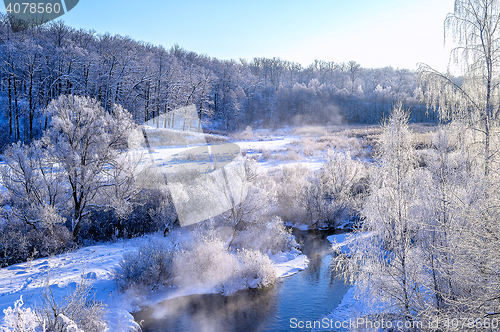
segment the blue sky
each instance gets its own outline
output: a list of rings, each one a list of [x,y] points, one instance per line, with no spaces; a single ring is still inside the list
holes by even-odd
[[[315,59],[339,62],[355,60],[365,67],[391,67],[415,69],[418,62],[424,62],[441,70],[445,70],[450,50],[443,47],[443,21],[447,13],[453,10],[453,0],[420,0],[416,1],[400,0],[329,0],[289,1],[276,0],[232,1],[218,0],[204,1],[186,0],[182,1],[126,0],[80,0],[79,4],[62,18],[67,24],[76,28],[93,29],[100,33],[127,35],[135,39],[162,45],[169,49],[175,43],[186,49],[221,59],[232,59],[275,56],[307,65]]]

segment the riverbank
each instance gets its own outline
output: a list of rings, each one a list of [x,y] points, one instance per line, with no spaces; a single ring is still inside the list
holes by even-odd
[[[145,305],[140,298],[117,292],[113,279],[115,270],[122,259],[124,253],[135,250],[141,242],[147,240],[147,235],[146,237],[85,247],[69,253],[18,264],[0,269],[0,314],[9,307],[13,307],[15,302],[22,296],[24,304],[23,308],[33,307],[40,302],[40,295],[49,283],[56,301],[71,293],[81,281],[83,274],[92,285],[93,298],[106,305],[106,312],[104,317],[111,331],[127,331],[139,327],[130,313],[138,310]],[[307,257],[295,249],[289,252],[276,254],[270,256],[280,278],[288,276],[306,268],[308,263]],[[175,293],[169,292],[155,292],[147,304],[158,303],[170,298],[191,294],[210,293],[213,289],[177,289]],[[6,330],[6,323],[2,314],[0,324],[1,330]]]
[[[134,314],[136,321],[143,322],[143,330],[147,332],[216,331],[221,332],[260,331],[284,332],[291,330],[293,319],[303,320],[323,317],[337,307],[350,287],[339,280],[332,274],[330,265],[332,257],[331,246],[326,237],[334,232],[314,230],[305,231],[294,229],[293,234],[301,245],[301,250],[310,260],[307,268],[282,279],[272,286],[262,289],[250,289],[237,292],[229,296],[218,294],[192,295],[180,297],[154,305]]]

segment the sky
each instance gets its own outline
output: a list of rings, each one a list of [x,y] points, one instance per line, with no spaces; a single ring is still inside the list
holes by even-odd
[[[229,1],[223,0],[200,1],[190,0],[177,1],[163,0],[80,0],[77,6],[60,18],[74,28],[92,29],[99,33],[118,34],[169,48],[176,44],[187,50],[221,59],[237,59],[244,58],[250,60],[254,57],[278,57],[307,66],[316,59],[339,63],[354,60],[366,68],[386,67],[416,69],[419,62],[425,63],[441,71],[446,71],[451,47],[444,45],[444,20],[447,14],[453,10],[453,0],[310,0],[306,1],[284,0],[256,0],[252,1],[236,0]]]

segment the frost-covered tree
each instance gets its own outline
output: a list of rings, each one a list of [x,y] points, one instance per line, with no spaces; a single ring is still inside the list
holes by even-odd
[[[228,243],[229,248],[243,230],[253,227],[266,227],[266,223],[272,227],[271,222],[268,222],[269,214],[271,207],[276,199],[275,190],[270,182],[265,180],[257,171],[257,166],[254,160],[242,159],[240,166],[223,169],[225,181],[214,184],[212,188],[207,190],[220,197],[222,203],[229,207],[229,211],[218,217],[225,221],[223,223],[231,229],[230,239]]]
[[[462,83],[452,79],[451,75],[440,73],[424,64],[420,65],[419,70],[422,82],[425,87],[424,99],[430,107],[437,109],[442,120],[446,121],[453,119],[464,121],[475,131],[482,134],[484,169],[486,174],[490,171],[497,152],[492,148],[493,138],[497,130],[500,111],[500,100],[498,96],[500,92],[500,32],[498,28],[500,23],[500,2],[496,0],[456,0],[453,12],[447,15],[445,22],[446,32],[452,35],[453,39],[457,46],[452,50],[452,57],[455,62],[461,64],[463,69]]]
[[[364,165],[359,161],[353,159],[349,152],[345,153],[336,152],[329,149],[326,162],[321,170],[320,177],[322,183],[324,198],[328,203],[328,211],[329,215],[326,220],[333,222],[339,217],[346,217],[357,212],[361,205],[358,195],[362,189],[360,189],[366,176],[366,171]]]
[[[127,136],[133,129],[134,125],[130,114],[120,106],[114,104],[110,114],[94,99],[69,95],[60,97],[49,104],[47,111],[52,117],[51,127],[41,140],[48,143],[50,156],[55,159],[64,175],[64,181],[59,185],[66,186],[69,190],[72,203],[72,225],[74,236],[78,236],[81,218],[86,215],[92,206],[110,204],[104,195],[105,190],[111,187],[119,187],[129,183],[132,175],[128,167],[124,167],[121,161],[127,148]],[[123,192],[118,197],[126,197]]]
[[[344,276],[356,282],[357,287],[372,297],[386,304],[386,309],[390,312],[395,310],[407,320],[413,320],[415,313],[415,307],[421,295],[418,291],[419,285],[419,251],[416,243],[420,225],[416,222],[418,215],[418,189],[421,185],[418,180],[412,135],[408,128],[408,113],[399,105],[394,108],[379,140],[379,155],[377,163],[371,168],[370,194],[367,198],[363,211],[365,219],[359,232],[371,232],[370,236],[353,242],[351,257],[347,258],[343,253],[336,257],[336,267],[342,271]]]
[[[28,146],[24,146],[19,143],[13,145],[8,148],[4,154],[5,160],[7,166],[1,168],[0,173],[2,181],[7,191],[12,207],[12,213],[16,215],[18,219],[23,221],[35,229],[40,225],[48,225],[61,218],[56,215],[65,209],[66,203],[69,198],[67,191],[61,184],[63,178],[56,161],[48,152],[47,145],[42,141],[35,141]],[[49,210],[52,211],[53,218],[47,218],[51,214],[46,214]]]
[[[452,318],[468,315],[484,319],[498,318],[498,283],[500,258],[497,253],[498,240],[497,236],[499,224],[498,219],[498,136],[500,109],[499,89],[500,77],[500,35],[498,29],[500,21],[500,3],[495,0],[482,0],[466,1],[456,0],[453,13],[448,14],[445,22],[446,31],[451,34],[457,46],[452,52],[452,59],[462,66],[463,76],[461,80],[454,79],[449,75],[440,73],[424,65],[419,66],[424,99],[428,105],[436,109],[442,120],[449,123],[440,130],[435,140],[433,152],[427,166],[431,178],[428,187],[427,217],[422,223],[424,230],[421,243],[424,265],[429,273],[428,278],[422,282],[431,290],[433,300],[422,310],[428,318],[437,315]]]
[[[46,116],[51,118],[50,126],[41,139],[33,141],[30,145],[14,144],[7,149],[5,155],[6,166],[0,170],[1,177],[7,192],[7,196],[11,206],[10,215],[35,229],[52,229],[52,225],[64,223],[62,216],[70,217],[73,234],[76,238],[80,230],[80,221],[93,208],[112,208],[120,218],[125,217],[132,209],[132,199],[140,190],[135,184],[134,175],[134,166],[126,157],[128,135],[134,126],[130,113],[115,104],[112,108],[112,113],[107,112],[96,99],[67,95],[53,101],[45,111]]]
[[[483,169],[472,162],[467,152],[469,146],[462,143],[461,132],[453,123],[437,131],[433,140],[434,149],[430,152],[425,169],[421,174],[423,183],[418,206],[420,218],[416,218],[421,226],[417,243],[421,253],[421,287],[429,296],[425,297],[418,309],[420,318],[429,321],[440,319],[458,319],[465,316],[473,316],[487,321],[498,317],[499,272],[498,234],[498,178],[495,172],[485,175]],[[460,327],[453,330],[461,331]]]
[[[351,91],[354,92],[355,88],[355,83],[358,73],[360,70],[360,64],[359,64],[354,61],[349,61],[347,64],[347,68],[351,82]]]

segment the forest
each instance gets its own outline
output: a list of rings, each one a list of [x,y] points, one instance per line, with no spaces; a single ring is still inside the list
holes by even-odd
[[[42,111],[53,99],[69,94],[96,98],[108,112],[114,104],[120,104],[131,113],[135,122],[139,124],[183,106],[194,104],[202,121],[219,129],[233,131],[249,126],[274,128],[286,125],[328,123],[365,123],[378,124],[381,118],[388,115],[393,102],[400,101],[412,109],[412,121],[437,121],[435,113],[429,114],[419,98],[421,92],[414,70],[387,68],[364,68],[354,61],[344,63],[316,60],[307,67],[278,58],[260,58],[233,60],[221,60],[186,50],[176,44],[168,50],[163,47],[133,40],[119,35],[100,34],[95,31],[77,30],[66,25],[61,21],[50,23],[18,33],[12,33],[7,16],[3,15],[0,19],[0,103],[2,111],[2,145],[19,141],[27,142],[40,137],[48,122]]]

